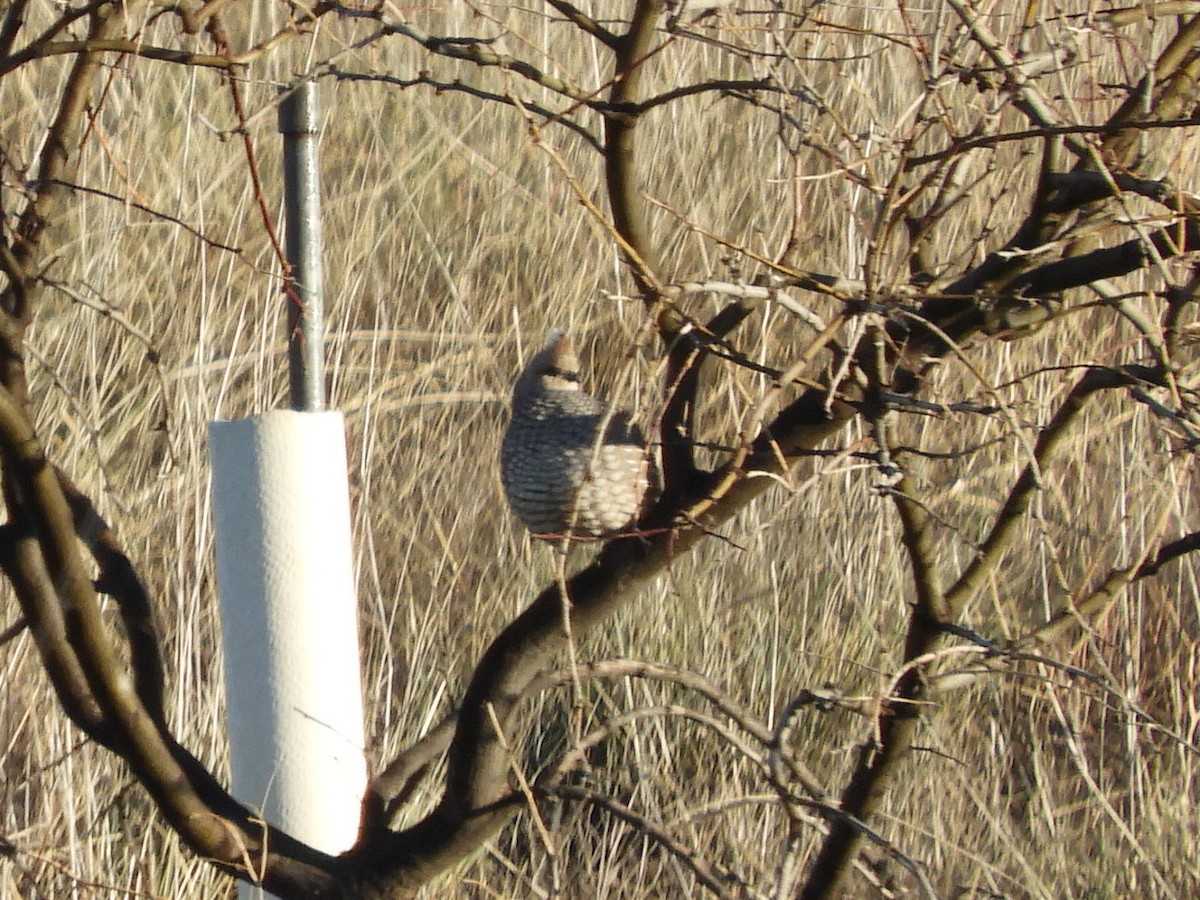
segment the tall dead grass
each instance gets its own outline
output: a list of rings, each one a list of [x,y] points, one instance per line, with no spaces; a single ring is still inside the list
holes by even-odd
[[[520,113],[466,95],[327,78],[323,142],[332,403],[347,413],[371,761],[378,765],[450,710],[487,641],[554,575],[553,554],[531,543],[504,509],[494,460],[513,372],[550,325],[570,328],[602,393],[632,370],[631,397],[645,406],[658,390],[652,344],[613,243],[575,196],[602,197],[600,157],[565,129],[541,128],[570,177],[534,142]],[[153,589],[168,662],[171,719],[185,745],[223,772],[226,754],[208,487],[207,422],[281,405],[286,384],[278,271],[256,210],[226,93],[216,74],[127,58],[115,65],[83,159],[69,218],[53,226],[61,251],[48,274],[56,283],[31,335],[36,416],[56,460],[97,499]],[[1188,560],[1130,592],[1105,620],[1049,663],[1030,662],[951,696],[932,714],[877,827],[901,853],[924,864],[939,896],[1071,897],[1186,896],[1200,890],[1197,795],[1200,657],[1196,566]],[[872,701],[893,677],[911,589],[897,522],[872,465],[834,453],[807,478],[778,489],[579,648],[584,659],[635,658],[695,669],[772,726],[805,688]],[[907,127],[918,76],[899,34],[906,15],[937,17],[946,11],[825,5],[774,64],[807,81],[807,146],[787,150],[771,112],[708,96],[675,102],[641,134],[646,192],[660,201],[652,224],[671,277],[750,276],[756,267],[689,226],[702,225],[766,257],[783,249],[795,208],[801,210],[799,265],[860,278],[879,202],[864,186],[888,166],[888,140]],[[15,849],[0,856],[0,897],[233,897],[234,886],[182,850],[122,766],[80,737],[60,713],[26,634],[2,647],[0,833]],[[719,723],[679,712],[707,707],[680,685],[626,677],[585,690],[584,730],[641,708],[654,712],[616,726],[579,782],[670,828],[678,841],[767,895],[788,851],[801,868],[823,833],[819,821],[802,822],[789,848],[787,820],[743,747],[721,736]],[[1086,415],[1066,464],[1049,473],[1020,549],[966,615],[972,629],[1003,639],[1061,607],[1079,579],[1136,555],[1165,512],[1171,533],[1197,528],[1195,469],[1143,407],[1101,401]],[[904,421],[901,440],[944,455],[907,461],[940,523],[937,561],[954,571],[965,565],[1027,457],[1025,446],[1070,385],[1068,366],[1137,358],[1139,336],[1115,314],[1098,314],[971,357],[982,380],[951,362],[937,378],[939,396],[1006,405],[1008,418],[949,413]],[[428,897],[690,897],[695,877],[635,824],[595,805],[558,806],[541,830],[523,816],[472,865],[430,889]],[[355,23],[326,23],[316,35],[253,64],[242,86],[267,195],[280,196],[275,86],[327,58],[343,69],[402,77],[444,65],[396,39],[355,48]],[[538,6],[443,4],[412,12],[433,32],[474,26],[480,12],[507,24],[507,49],[597,85],[607,73]],[[938,255],[946,268],[980,257],[980,231],[1011,228],[1036,163],[1014,146],[981,170]],[[738,50],[761,39],[767,2],[696,26],[714,42],[691,42],[652,69],[660,86],[705,77],[745,77],[757,64]],[[792,739],[833,792],[845,781],[870,719],[834,708],[796,714]],[[52,59],[0,80],[1,128],[32,159],[66,63]],[[725,368],[709,375],[702,438],[728,444],[766,381]],[[734,339],[750,358],[778,361],[807,337],[780,309],[763,308]],[[1112,104],[1095,86],[1130,76],[1108,38],[1085,36],[1085,60],[1105,58],[1065,87],[1082,107]],[[550,695],[531,704],[530,764],[543,764],[564,747],[571,699]],[[252,2],[238,28],[247,44],[283,25],[281,5]],[[916,890],[904,868],[885,855],[862,882],[884,893]],[[1163,146],[1164,165],[1192,188],[1196,145]],[[973,122],[985,101],[963,86],[946,115]],[[514,76],[474,70],[459,73],[481,89],[508,91]],[[872,259],[881,282],[898,278],[902,259],[886,247]],[[1164,31],[1158,24],[1121,46],[1152,54]],[[847,178],[830,161],[859,155],[861,178]],[[998,7],[994,28],[1016,27]]]

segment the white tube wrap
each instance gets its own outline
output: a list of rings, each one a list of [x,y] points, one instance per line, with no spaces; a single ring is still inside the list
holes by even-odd
[[[311,846],[332,854],[353,845],[366,778],[360,667],[343,419],[339,412],[301,412],[277,410],[246,420],[211,423],[212,486],[234,794],[240,801]]]

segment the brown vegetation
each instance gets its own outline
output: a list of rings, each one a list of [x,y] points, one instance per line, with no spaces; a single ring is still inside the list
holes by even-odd
[[[92,2],[72,6],[0,1],[0,209],[0,440],[4,590],[0,896],[218,897],[252,875],[281,897],[517,896],[1173,896],[1200,890],[1195,799],[1200,742],[1196,479],[1196,144],[1200,27],[1195,4],[999,8],[952,0],[860,6],[745,0],[710,10],[659,1],[478,3]],[[331,395],[349,419],[373,779],[358,847],[336,860],[302,845],[227,794],[207,493],[206,423],[279,404],[284,387],[283,272],[277,240],[279,87],[318,78],[326,93],[324,156]],[[548,325],[568,326],[598,386],[662,433],[663,495],[633,535],[564,555],[534,545],[502,508],[495,459],[511,378]]]

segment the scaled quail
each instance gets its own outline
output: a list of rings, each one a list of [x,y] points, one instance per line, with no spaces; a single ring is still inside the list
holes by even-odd
[[[504,436],[501,451],[501,477],[510,508],[535,536],[553,538],[570,532],[573,536],[605,537],[624,528],[636,518],[648,488],[649,456],[645,439],[626,413],[618,411],[609,416],[609,405],[581,391],[579,362],[568,339],[557,331],[551,331],[546,346],[529,361],[517,380],[512,395],[512,420]]]

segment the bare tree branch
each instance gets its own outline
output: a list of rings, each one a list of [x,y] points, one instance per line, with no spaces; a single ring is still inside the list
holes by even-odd
[[[90,39],[76,41],[34,42],[24,50],[0,59],[0,77],[33,60],[53,56],[114,52],[187,66],[207,68],[228,69],[235,64],[227,57],[210,54],[195,53],[171,48],[148,45],[135,40],[117,39]]]
[[[614,51],[620,42],[618,37],[590,16],[565,0],[548,0],[546,2],[582,31],[600,41]]]

